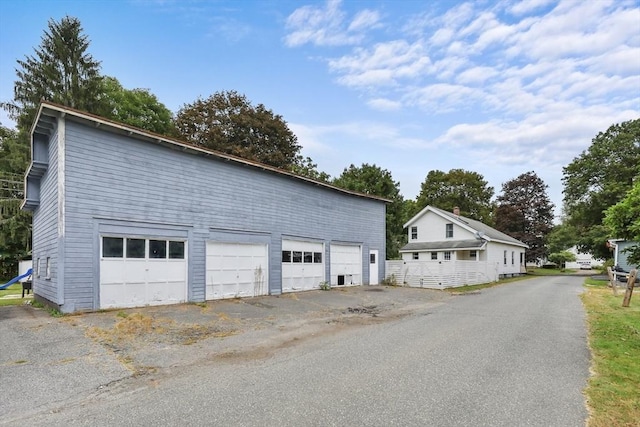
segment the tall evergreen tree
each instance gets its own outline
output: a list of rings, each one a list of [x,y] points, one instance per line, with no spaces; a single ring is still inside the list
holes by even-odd
[[[88,53],[89,39],[83,32],[81,24],[77,18],[67,16],[58,21],[50,20],[42,38],[40,46],[34,49],[34,55],[26,56],[24,60],[18,60],[17,79],[14,88],[14,102],[4,104],[10,115],[17,123],[19,130],[29,130],[41,100],[45,100],[93,113],[98,113],[103,99],[100,71],[100,63]]]
[[[498,206],[496,210],[495,228],[529,245],[529,249],[526,252],[526,262],[533,262],[540,260],[546,255],[545,240],[553,226],[553,210],[554,206],[551,202],[546,191],[548,187],[540,177],[534,172],[530,171],[504,183],[502,187],[502,194],[497,198]]]

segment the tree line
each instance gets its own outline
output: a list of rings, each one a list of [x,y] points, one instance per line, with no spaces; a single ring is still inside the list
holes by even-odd
[[[41,100],[47,100],[216,151],[258,162],[347,189],[387,198],[387,259],[397,258],[399,248],[407,242],[403,224],[428,204],[447,210],[459,207],[462,215],[484,222],[528,244],[526,262],[534,262],[574,245],[598,257],[607,258],[606,239],[611,236],[640,240],[638,205],[638,178],[640,170],[640,119],[616,125],[595,137],[591,146],[564,169],[563,219],[561,225],[553,225],[553,206],[547,194],[547,185],[532,170],[504,183],[498,197],[481,174],[461,169],[428,171],[417,199],[404,199],[391,172],[376,165],[349,166],[336,178],[320,170],[310,157],[303,157],[296,137],[283,118],[262,104],[255,105],[244,95],[235,91],[221,91],[185,104],[174,114],[147,89],[126,89],[115,77],[102,75],[100,62],[89,53],[90,42],[77,18],[67,16],[58,21],[50,20],[39,45],[32,54],[17,62],[13,99],[1,104],[16,123],[16,130],[0,126],[0,257],[10,265],[30,253],[31,231],[31,214],[18,209],[24,191],[21,182],[29,161],[29,132]]]

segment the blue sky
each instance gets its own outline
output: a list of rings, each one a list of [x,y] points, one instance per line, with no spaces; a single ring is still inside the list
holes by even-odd
[[[406,198],[415,198],[428,171],[458,168],[481,173],[499,195],[502,183],[533,169],[549,186],[549,194],[559,216],[562,197],[562,169],[591,144],[591,139],[612,124],[640,117],[640,2],[636,0],[478,0],[474,1],[348,0],[256,0],[214,1],[144,0],[18,1],[0,0],[0,101],[11,100],[17,60],[34,51],[50,18],[58,20],[65,15],[78,17],[91,41],[90,53],[102,63],[102,74],[117,77],[126,88],[147,88],[174,113],[183,105],[221,90],[235,90],[283,116],[303,147],[303,154],[311,157],[321,169],[336,177],[351,164],[373,163],[390,171]],[[0,123],[13,125],[2,111]]]

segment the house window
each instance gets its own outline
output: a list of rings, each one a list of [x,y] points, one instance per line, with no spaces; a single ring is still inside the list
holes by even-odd
[[[444,254],[444,260],[451,260],[451,252],[449,251],[445,251]]]
[[[515,263],[515,253],[516,252],[512,251],[511,256],[512,265],[516,264]]]
[[[293,263],[302,263],[303,256],[301,251],[293,251],[292,254]]]
[[[304,252],[303,259],[305,264],[306,263],[313,263],[313,253],[311,252]]]
[[[411,238],[412,240],[416,240],[418,237],[418,227],[416,226],[412,226],[411,229]]]
[[[167,241],[163,240],[149,240],[149,259],[166,259],[167,245]]]
[[[51,279],[51,266],[50,257],[47,257],[46,260],[45,272],[46,274],[45,278],[47,279]]]
[[[436,252],[431,252],[431,260],[437,260],[438,258],[438,253]]]
[[[524,264],[524,253],[521,252],[520,255],[520,263],[521,265]]]
[[[314,252],[313,255],[313,263],[322,263],[322,253],[320,252]]]
[[[282,251],[282,262],[285,263],[290,263],[292,260],[292,255],[291,251]]]
[[[376,255],[375,253],[371,253],[370,256],[370,262],[371,264],[375,264],[376,262]]]
[[[184,256],[185,242],[181,241],[169,241],[169,258],[172,259],[184,259]]]
[[[412,259],[414,260],[418,260],[419,258],[419,254],[418,252],[414,252],[412,255]]]
[[[507,250],[504,250],[503,255],[503,261],[504,265],[507,265]]]
[[[123,238],[103,237],[102,257],[107,258],[123,258]]]
[[[36,263],[36,277],[39,278],[40,276],[40,258],[37,258]]]
[[[447,224],[446,225],[446,238],[453,238],[453,224],[451,223]]]
[[[126,258],[145,258],[145,239],[138,239],[126,238]]]
[[[477,258],[477,251],[473,250],[472,249],[469,253],[469,258],[473,260],[476,260]]]

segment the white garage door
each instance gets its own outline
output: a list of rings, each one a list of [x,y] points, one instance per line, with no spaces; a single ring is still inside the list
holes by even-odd
[[[325,280],[324,257],[324,247],[323,243],[303,241],[287,240],[282,240],[282,292],[301,291],[315,289],[319,289],[320,283]]]
[[[206,300],[242,297],[249,297],[268,294],[268,248],[266,244],[251,244],[207,242],[206,271]]]
[[[362,283],[362,263],[361,246],[357,245],[351,245],[331,244],[330,249],[330,258],[331,280],[332,285],[353,285]]]
[[[148,305],[161,305],[185,302],[187,298],[187,268],[186,241],[179,241],[137,237],[121,237],[101,236],[100,281],[100,308],[121,308],[136,307]]]

